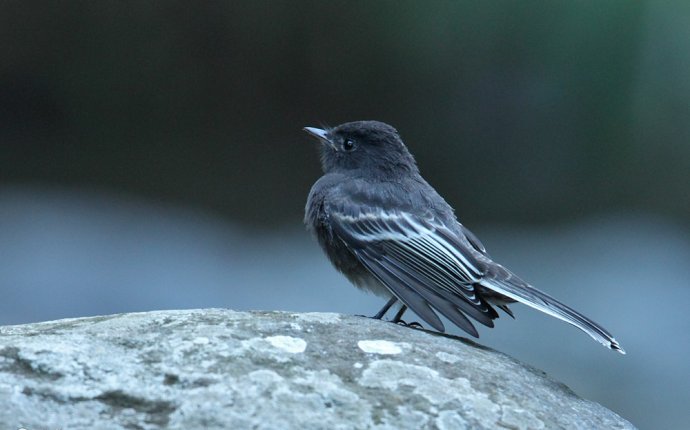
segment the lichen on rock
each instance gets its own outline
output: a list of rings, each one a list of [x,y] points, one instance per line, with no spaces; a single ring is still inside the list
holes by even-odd
[[[581,399],[562,384],[505,355],[463,339],[413,329],[366,318],[323,313],[243,312],[214,309],[138,313],[75,319],[0,328],[0,428],[141,429],[391,429],[490,429],[499,428],[522,429],[634,429],[630,423],[596,403]]]

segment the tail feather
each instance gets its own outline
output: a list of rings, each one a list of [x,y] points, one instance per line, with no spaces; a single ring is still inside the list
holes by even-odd
[[[545,293],[529,285],[499,265],[502,273],[495,273],[482,279],[479,284],[487,288],[568,323],[583,331],[603,345],[624,355],[625,353],[613,336],[605,329],[590,319]]]
[[[515,317],[512,311],[508,308],[507,304],[498,304],[497,307],[498,307],[502,310],[508,315],[512,318],[515,319]]]

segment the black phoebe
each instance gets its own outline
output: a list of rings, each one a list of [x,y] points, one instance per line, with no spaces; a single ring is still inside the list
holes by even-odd
[[[443,332],[445,328],[436,311],[472,336],[479,337],[468,316],[491,328],[498,314],[493,305],[514,316],[506,304],[517,301],[574,325],[608,348],[625,353],[610,333],[598,324],[528,284],[507,269],[492,260],[480,240],[458,221],[453,210],[437,192],[421,177],[414,159],[393,127],[379,121],[359,121],[346,123],[326,130],[310,127],[303,129],[322,142],[321,159],[324,175],[312,186],[305,209],[305,224],[316,236],[321,246],[335,267],[357,286],[391,299],[374,318],[381,318],[398,299],[403,305],[393,321],[398,321],[408,307],[436,330]]]

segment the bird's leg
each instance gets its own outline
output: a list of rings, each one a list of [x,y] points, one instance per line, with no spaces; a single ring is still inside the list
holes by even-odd
[[[396,297],[392,297],[383,307],[377,314],[372,317],[374,319],[382,319],[382,318],[385,314],[393,305],[397,300],[397,298]]]
[[[392,297],[375,315],[370,318],[375,319],[382,319],[382,318],[388,311],[397,300],[397,298],[393,297]],[[365,315],[359,315],[359,314],[355,316],[366,317]]]
[[[421,324],[417,322],[413,322],[409,324],[402,320],[402,317],[408,308],[406,305],[402,304],[400,308],[395,315],[391,321],[391,322],[413,328],[423,328]],[[377,314],[372,317],[374,319],[381,319],[388,311],[397,301],[397,297],[392,297],[383,307]]]
[[[402,317],[406,310],[407,310],[407,306],[406,305],[402,305],[401,307],[395,315],[392,321],[391,322],[395,323],[404,322],[402,323],[406,325],[406,324],[403,320],[402,322]]]
[[[423,326],[418,322],[412,322],[408,324],[403,320],[402,319],[403,314],[405,313],[407,309],[407,305],[402,305],[401,307],[396,314],[391,322],[413,328],[423,328]]]

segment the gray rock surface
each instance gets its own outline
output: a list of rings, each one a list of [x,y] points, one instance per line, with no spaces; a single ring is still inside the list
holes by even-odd
[[[359,317],[319,313],[247,312],[209,309],[139,313],[63,320],[18,326],[0,327],[0,428],[33,430],[72,429],[203,429],[465,429],[630,429],[635,427],[601,405],[582,399],[561,383],[503,354],[464,340]]]

